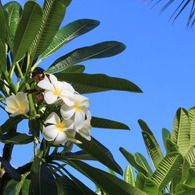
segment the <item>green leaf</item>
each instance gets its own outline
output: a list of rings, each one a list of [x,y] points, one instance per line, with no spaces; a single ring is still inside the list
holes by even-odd
[[[41,23],[42,19],[42,10],[40,6],[40,5],[35,2],[31,1],[28,1],[24,6],[24,11],[23,11],[21,19],[17,27],[17,28],[14,41],[13,54],[13,58],[14,62],[20,60],[29,49],[31,45],[34,40],[37,33],[40,28]]]
[[[179,150],[178,146],[174,144],[173,143],[170,139],[167,138],[165,141],[165,147],[167,151],[167,153],[172,152],[178,152]]]
[[[143,192],[137,188],[120,179],[116,177],[111,174],[105,172],[99,169],[93,167],[83,162],[74,160],[76,161],[71,160],[69,163],[70,165],[85,175],[97,185],[105,191],[106,193],[115,195],[113,194],[133,195],[145,195],[147,194]]]
[[[185,158],[188,162],[190,166],[190,167],[195,169],[195,145],[191,147],[188,151],[184,157],[185,157]]]
[[[137,152],[137,153],[134,154],[134,157],[137,164],[138,164],[146,170],[147,170],[148,173],[152,174],[153,173],[152,170],[147,161],[143,155]]]
[[[5,42],[4,44],[0,38],[0,52],[1,50],[0,55],[0,73],[6,71],[7,69],[7,64],[6,51]]]
[[[87,47],[80,48],[73,51],[57,59],[49,68],[46,72],[50,73],[58,71],[73,65],[86,60],[98,58],[110,57],[118,54],[125,50],[126,46],[123,44],[119,42],[113,41],[107,41],[109,42],[104,42],[100,43]]]
[[[22,195],[29,195],[29,190],[31,182],[31,180],[30,179],[26,179],[24,182],[23,186],[22,187]]]
[[[63,0],[46,0],[44,1],[43,12],[43,18],[41,26],[34,40],[33,44],[31,48],[31,52],[32,60],[36,59],[45,49],[49,46],[57,32],[62,21],[64,17],[66,9],[66,6],[67,2]]]
[[[183,158],[181,154],[176,152],[172,152],[172,153],[167,154],[167,156],[163,158],[161,162],[160,162],[158,167],[152,176],[151,179],[159,186],[159,190],[161,190],[166,187],[166,186],[169,182],[175,178],[180,177],[181,175],[181,170],[183,163]]]
[[[126,125],[122,123],[107,119],[100,118],[96,117],[92,117],[91,122],[92,127],[101,128],[116,129],[122,129],[129,130],[130,128]]]
[[[188,113],[190,121],[190,146],[193,146],[195,143],[195,107],[192,107],[192,108],[188,110]]]
[[[174,121],[173,129],[171,137],[171,141],[178,146],[181,153],[185,155],[185,154],[188,150],[190,146],[190,120],[188,114],[188,112],[183,108],[179,108],[176,113],[176,115]]]
[[[10,2],[4,5],[5,10],[7,13],[8,19],[8,23],[9,29],[13,36],[14,35],[15,35],[16,30],[22,13],[22,9],[21,5],[17,2],[15,1],[11,1],[13,2]]]
[[[66,169],[66,171],[69,176],[74,182],[82,192],[82,194],[93,195],[97,194],[95,193],[84,184],[79,180],[71,174],[70,175],[70,171],[69,173]]]
[[[59,30],[58,31],[55,36],[48,48],[41,54],[41,58],[44,58],[50,55],[69,42],[75,38],[83,34],[88,32],[93,29],[99,25],[99,21],[87,19],[80,19],[69,24]]]
[[[122,171],[121,167],[117,164],[112,155],[110,151],[104,146],[95,139],[93,137],[91,141],[89,141],[84,138],[82,138],[78,133],[76,136],[76,139],[80,140],[83,143],[76,145],[79,147],[103,164],[114,171],[122,175]]]
[[[85,66],[81,65],[74,65],[72,66],[71,66],[61,71],[60,73],[80,73],[84,72],[85,68]]]
[[[33,136],[28,136],[27,134],[17,133],[13,133],[15,134],[10,134],[0,135],[0,142],[8,144],[16,144],[20,145],[27,144],[33,141]]]
[[[6,34],[6,19],[4,9],[2,5],[1,4],[0,2],[0,19],[1,17],[0,24],[0,30],[1,28],[0,33],[0,40],[1,40],[3,44],[5,44]]]
[[[81,94],[82,94],[106,91],[113,90],[119,90],[124,91],[141,93],[142,92],[140,88],[133,83],[125,79],[118,78],[114,77],[110,77],[106,75],[102,74],[95,74],[77,73],[58,73],[54,75],[60,80],[65,80],[66,82],[73,83],[73,88]]]
[[[6,123],[2,124],[2,126],[0,128],[0,133],[1,131],[0,135],[12,129],[13,128],[15,128],[19,122],[20,122],[24,119],[23,118],[22,116],[18,116],[14,117],[11,117],[4,122]]]
[[[17,170],[13,168],[9,162],[4,159],[5,158],[0,157],[1,164],[2,164],[8,174],[15,180],[20,181],[21,177],[17,171],[15,171]]]
[[[124,173],[124,181],[125,181],[130,184],[134,186],[135,186],[135,179],[134,172],[131,165],[129,165],[131,164],[127,165]]]
[[[57,187],[55,183],[54,178],[51,171],[50,170],[45,163],[44,163],[40,161],[42,160],[37,157],[36,156],[31,167],[31,181],[31,189],[33,193],[33,195],[56,195],[57,193]]]
[[[141,172],[145,175],[148,176],[150,175],[146,169],[138,164],[135,159],[134,155],[133,155],[129,152],[123,148],[121,146],[120,150],[121,152],[130,164],[140,172]]]
[[[82,195],[82,193],[78,187],[77,187],[73,181],[66,176],[65,175],[63,176],[56,176],[56,180],[55,180],[57,185],[58,191],[58,193],[56,194],[61,195],[74,195],[79,194],[77,195]]]
[[[158,193],[158,187],[156,183],[149,178],[144,175],[143,173],[139,172],[137,175],[135,186],[141,190],[145,192],[150,195],[157,195]]]
[[[162,131],[162,135],[164,146],[167,152],[166,141],[167,137],[169,140],[171,137],[171,135],[169,131],[165,128],[163,128]]]
[[[176,187],[176,195],[194,195],[195,193],[195,187],[192,187],[188,185],[184,184],[178,184]]]
[[[191,168],[188,170],[188,176],[186,182],[185,180],[185,184],[190,185],[188,186],[194,187],[195,185],[195,170]]]
[[[161,149],[154,135],[147,125],[143,120],[138,120],[138,122],[139,124],[142,129],[142,134],[147,150],[150,157],[155,168],[157,168],[159,163],[160,163],[161,159],[162,161],[163,155]]]

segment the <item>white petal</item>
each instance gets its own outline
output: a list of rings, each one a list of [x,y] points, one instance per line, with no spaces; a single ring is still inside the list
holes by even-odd
[[[60,123],[60,119],[58,115],[54,112],[53,112],[46,118],[45,123],[55,124]]]
[[[67,136],[65,132],[62,132],[60,130],[56,138],[55,139],[53,144],[56,145],[61,144],[67,141]]]
[[[14,111],[16,112],[14,112],[9,116],[13,117],[21,114],[20,110],[18,108],[17,110]]]
[[[88,108],[90,103],[89,104],[89,99],[84,96],[80,95],[76,95],[76,98],[78,102],[80,102],[81,105],[86,107],[87,108]]]
[[[76,112],[74,118],[74,126],[76,130],[79,129],[81,129],[83,127],[85,120],[85,115],[81,110],[80,112]]]
[[[15,99],[16,99],[15,95],[12,95],[6,98],[6,100],[7,107],[9,107],[15,109],[17,108],[17,105]]]
[[[44,100],[48,103],[46,104],[51,104],[55,103],[56,99],[57,101],[58,96],[54,95],[52,91],[45,91],[44,96]]]
[[[91,140],[91,139],[90,135],[91,129],[90,121],[88,120],[86,120],[84,124],[83,128],[79,129],[78,132],[80,135],[89,141]]]
[[[73,122],[75,122],[71,119],[67,119],[62,121],[65,125],[66,128],[63,130],[72,129],[73,127]]]
[[[73,93],[75,92],[74,88],[68,83],[64,81],[63,80],[64,88],[64,89],[69,91]]]
[[[57,130],[55,125],[50,125],[46,127],[45,128],[42,133],[43,133],[44,138],[48,141],[51,141],[55,139],[58,134],[59,131]]]
[[[64,119],[68,119],[72,117],[75,112],[75,109],[66,105],[67,104],[63,104],[61,107],[60,111],[62,116]]]
[[[53,91],[54,89],[53,85],[52,85],[46,75],[44,78],[44,79],[39,82],[38,83],[37,85],[41,88],[46,90],[50,90]]]
[[[49,78],[52,84],[53,83],[57,81],[57,80],[56,76],[52,75],[54,74],[49,74]]]

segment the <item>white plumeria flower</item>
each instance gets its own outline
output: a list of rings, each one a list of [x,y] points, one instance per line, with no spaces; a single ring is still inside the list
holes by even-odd
[[[15,116],[28,113],[29,111],[29,102],[26,94],[22,92],[18,92],[16,95],[14,94],[6,98],[6,105],[5,110],[10,113],[12,114],[10,116],[14,117]]]
[[[47,118],[45,121],[46,124],[51,124],[44,128],[42,133],[43,133],[44,138],[48,141],[54,141],[53,144],[56,145],[61,144],[67,141],[67,134],[72,136],[73,138],[75,135],[75,131],[72,130],[73,122],[71,119],[67,120],[63,120],[61,121],[58,115],[54,112],[52,112]]]
[[[64,103],[61,107],[61,114],[64,119],[68,119],[72,118],[74,121],[74,129],[77,130],[82,128],[84,124],[86,118],[90,119],[91,117],[90,111],[89,110],[89,106],[90,104],[88,98],[85,97],[81,95],[77,94],[75,94],[73,99],[72,99],[74,102],[74,104],[70,106],[65,104]]]
[[[80,129],[76,131],[83,137],[89,141],[91,140],[90,133],[91,131],[91,127],[92,128],[90,123],[90,119],[88,119],[84,121],[84,126]]]
[[[43,80],[40,81],[37,85],[41,88],[45,90],[44,95],[44,99],[48,104],[52,104],[58,102],[56,101],[63,100],[67,105],[71,105],[74,103],[69,99],[71,99],[75,92],[75,91],[71,85],[63,81],[63,82],[57,80],[57,79],[54,75],[50,74],[51,75],[46,75]]]

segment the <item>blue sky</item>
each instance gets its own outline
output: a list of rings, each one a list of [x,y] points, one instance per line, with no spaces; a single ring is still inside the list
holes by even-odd
[[[186,21],[185,15],[177,20],[173,26],[169,21],[169,14],[172,10],[165,12],[159,16],[159,7],[152,9],[150,5],[142,1],[124,0],[119,1],[107,0],[100,0],[96,1],[88,0],[73,0],[72,4],[68,7],[65,19],[62,26],[67,24],[75,20],[87,18],[99,20],[101,22],[100,26],[88,33],[76,39],[68,44],[46,60],[42,62],[43,68],[47,68],[54,60],[68,52],[80,47],[92,45],[99,42],[113,40],[123,42],[128,47],[124,52],[114,57],[87,61],[83,63],[86,67],[86,73],[103,73],[108,75],[127,79],[135,83],[143,90],[144,94],[139,94],[117,91],[112,91],[86,95],[90,98],[91,104],[91,111],[93,116],[115,120],[127,124],[131,129],[131,131],[104,129],[92,129],[92,136],[98,140],[111,150],[116,160],[124,170],[128,163],[119,151],[119,147],[123,147],[132,153],[139,152],[148,158],[142,138],[141,134],[141,130],[137,122],[138,118],[146,121],[162,147],[161,131],[163,127],[171,130],[176,110],[180,107],[189,108],[195,106],[195,78],[194,53],[195,49],[193,29],[187,29],[185,25]],[[31,159],[31,147],[30,146],[17,146],[14,150],[12,164],[19,166]],[[98,164],[97,166],[106,170],[104,167]],[[21,125],[21,129],[25,129],[25,125]],[[1,1],[4,4],[10,1]],[[88,180],[89,184],[93,189],[93,186]],[[26,1],[18,1],[23,4]],[[4,123],[1,117],[0,122]]]

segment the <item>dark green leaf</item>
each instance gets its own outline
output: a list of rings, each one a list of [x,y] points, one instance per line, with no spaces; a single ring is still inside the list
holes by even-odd
[[[6,55],[6,51],[5,42],[4,44],[0,38],[0,52],[1,50],[0,55],[0,73],[6,71],[7,69],[7,62]]]
[[[75,138],[79,140],[83,143],[81,144],[76,145],[86,152],[109,168],[120,174],[122,174],[122,170],[120,166],[117,164],[112,155],[110,151],[104,146],[96,140],[93,137],[91,141],[87,141],[84,137],[83,139],[78,133]]]
[[[111,195],[116,195],[120,194],[125,195],[147,195],[146,193],[133,186],[111,174],[105,172],[99,169],[93,167],[83,162],[74,160],[75,161],[72,160],[68,162],[70,165],[85,175],[97,185],[101,188],[107,193]]]
[[[107,119],[100,118],[96,117],[92,117],[91,122],[92,127],[101,128],[116,129],[122,129],[129,130],[130,128],[126,125],[122,123]]]
[[[29,190],[31,182],[31,180],[30,179],[26,179],[24,182],[23,186],[22,187],[22,195],[29,195]]]
[[[165,147],[167,151],[167,153],[171,152],[175,152],[179,151],[179,149],[177,145],[173,144],[173,142],[171,142],[171,140],[167,138],[165,141]]]
[[[35,157],[35,158],[32,165],[31,170],[31,189],[33,193],[33,195],[56,195],[57,193],[57,187],[55,183],[54,178],[51,171],[50,170],[45,163],[44,163],[40,161],[42,160],[37,157]]]
[[[22,116],[17,116],[15,117],[11,117],[5,121],[5,123],[0,127],[0,131],[1,133],[0,134],[2,134],[12,129],[13,128],[15,128],[19,122],[20,122],[24,119],[23,118]]]
[[[8,143],[11,144],[18,144],[20,145],[27,144],[33,141],[33,136],[28,136],[27,134],[17,133],[13,133],[15,134],[10,134],[0,135],[0,142],[8,144]]]
[[[61,23],[64,17],[66,9],[66,4],[68,3],[64,0],[46,0],[44,1],[43,14],[43,18],[41,26],[39,30],[31,48],[31,52],[32,60],[36,59],[50,44],[58,30]]]
[[[0,33],[0,40],[1,40],[3,44],[5,44],[6,34],[6,19],[4,10],[0,2],[0,19],[1,17],[0,24],[0,30],[1,28]]]
[[[20,17],[22,13],[22,9],[21,5],[17,2],[15,1],[11,1],[13,2],[10,2],[4,5],[5,11],[7,12],[8,18],[8,24],[10,32],[11,32],[14,36],[19,22],[20,21]]]
[[[41,23],[42,19],[42,10],[40,6],[40,5],[35,2],[31,1],[29,1],[25,4],[21,19],[17,27],[17,28],[14,41],[13,54],[13,58],[15,62],[21,59],[24,55],[29,49],[31,45],[34,40],[37,33],[40,28]]]
[[[133,155],[129,152],[123,148],[121,146],[120,150],[121,152],[130,164],[140,172],[141,172],[145,175],[148,176],[151,174],[147,172],[149,171],[147,170],[143,167],[138,164],[135,159],[134,155]]]
[[[1,157],[0,158],[1,164],[2,164],[8,174],[15,180],[20,181],[21,177],[17,171],[16,172],[16,168],[15,170],[11,165],[11,164]]]
[[[77,73],[58,73],[54,75],[60,80],[65,80],[66,82],[73,83],[73,88],[81,94],[82,94],[106,91],[113,90],[119,90],[124,91],[141,93],[142,92],[140,88],[133,83],[125,79],[118,78],[114,77],[110,77],[106,75],[102,74],[95,74]]]
[[[75,66],[71,66],[61,71],[60,73],[80,73],[84,72],[85,68],[85,66],[81,65],[73,65]]]
[[[93,195],[97,194],[95,193],[84,184],[79,180],[67,171],[66,172],[69,176],[74,182],[82,192],[82,194]]]
[[[58,190],[58,195],[82,195],[82,193],[72,180],[68,178],[68,177],[64,175],[65,176],[56,176],[56,182]]]
[[[135,184],[136,187],[150,195],[157,195],[158,193],[158,187],[156,183],[149,178],[144,175],[143,173],[139,172],[137,175],[137,176]]]
[[[63,46],[75,38],[93,29],[99,25],[99,21],[87,19],[80,19],[69,24],[59,30],[58,31],[55,36],[48,48],[41,54],[41,58],[44,58],[50,55]]]
[[[125,45],[119,42],[113,41],[107,41],[109,42],[104,42],[100,43],[87,47],[80,48],[73,51],[59,58],[51,65],[47,71],[49,73],[55,72],[63,69],[78,63],[86,60],[98,58],[110,57],[120,53],[126,48]]]

